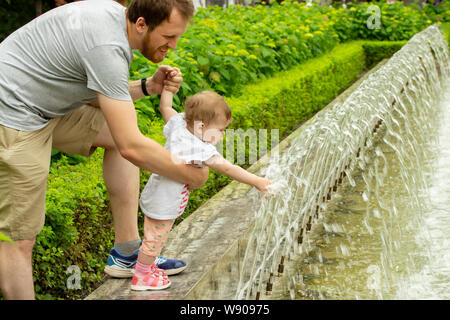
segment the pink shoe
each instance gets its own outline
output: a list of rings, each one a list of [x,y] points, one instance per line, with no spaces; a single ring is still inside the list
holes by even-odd
[[[171,284],[170,279],[169,281],[167,275],[164,270],[157,268],[155,264],[151,265],[151,270],[144,278],[140,278],[133,274],[131,289],[139,291],[150,290],[162,290],[168,288]]]

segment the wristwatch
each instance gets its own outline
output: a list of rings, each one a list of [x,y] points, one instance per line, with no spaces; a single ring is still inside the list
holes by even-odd
[[[142,92],[143,92],[145,96],[149,96],[150,95],[147,90],[146,85],[147,78],[143,78],[142,80],[141,78],[141,86]]]

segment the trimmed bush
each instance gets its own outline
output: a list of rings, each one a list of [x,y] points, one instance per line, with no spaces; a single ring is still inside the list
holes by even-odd
[[[441,23],[440,28],[443,32],[446,37],[447,41],[447,43],[449,43],[450,45],[450,22],[448,23],[442,24]]]
[[[366,54],[366,64],[368,68],[372,68],[375,64],[385,58],[389,58],[391,56],[403,46],[407,41],[395,41],[391,42],[379,41],[367,41],[363,43],[363,48]]]
[[[365,56],[364,51],[360,43],[355,42],[339,46],[321,57],[312,59],[288,71],[282,72],[275,77],[250,85],[246,86],[242,96],[227,99],[233,110],[233,121],[230,127],[246,129],[250,128],[279,129],[281,135],[287,134],[292,127],[308,118],[341,92],[365,70]]]
[[[73,166],[68,165],[68,159],[63,155],[59,162],[51,166],[48,182],[46,197],[46,220],[44,228],[37,238],[33,253],[33,276],[38,299],[71,298],[80,298],[85,291],[81,290],[68,290],[67,285],[67,280],[71,274],[65,273],[72,264],[81,269],[81,288],[91,288],[102,279],[101,273],[105,265],[108,250],[113,246],[114,232],[111,219],[107,192],[102,178],[102,160],[103,150],[97,150],[89,161]]]

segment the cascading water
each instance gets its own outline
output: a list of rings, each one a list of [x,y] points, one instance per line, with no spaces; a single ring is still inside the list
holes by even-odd
[[[289,260],[304,256],[313,250],[319,253],[314,258],[323,264],[330,258],[324,258],[309,235],[314,222],[321,221],[326,233],[340,235],[344,226],[326,219],[326,209],[338,203],[343,210],[364,212],[360,222],[364,227],[363,233],[373,237],[378,233],[380,249],[378,261],[363,269],[367,277],[363,285],[373,294],[366,296],[357,292],[345,298],[401,298],[414,287],[414,273],[423,259],[433,260],[433,229],[416,229],[411,226],[425,225],[427,206],[423,199],[430,187],[430,176],[432,171],[425,145],[437,146],[436,132],[438,128],[432,120],[441,117],[441,112],[450,112],[436,107],[443,92],[448,89],[450,74],[448,46],[437,26],[431,26],[414,37],[381,68],[372,74],[342,103],[317,114],[304,130],[296,137],[288,151],[273,160],[266,169],[266,176],[276,183],[277,195],[266,201],[259,202],[255,210],[255,224],[250,234],[242,263],[235,299],[257,299],[272,291]],[[297,293],[304,284],[305,280],[302,274],[292,272],[284,272],[284,288],[289,298],[299,298]],[[335,192],[340,189],[357,188],[360,206],[357,210],[338,202],[346,199]],[[405,237],[412,230],[418,230],[415,241],[419,241],[427,254],[417,258],[414,247]],[[341,241],[335,248],[340,255],[349,257],[353,248]],[[393,170],[398,170],[397,181],[403,190],[396,193],[390,191]],[[318,265],[309,264],[308,275],[319,278],[320,271]],[[414,211],[414,215],[405,220],[399,210]],[[328,273],[347,266],[338,263],[334,270],[324,271],[326,280]],[[315,298],[328,298],[327,294],[318,291]],[[401,195],[403,205],[399,205],[397,195]],[[344,279],[341,284],[353,286]],[[375,227],[374,219],[381,222]],[[342,298],[338,293],[330,296]],[[431,269],[425,273],[434,274]]]

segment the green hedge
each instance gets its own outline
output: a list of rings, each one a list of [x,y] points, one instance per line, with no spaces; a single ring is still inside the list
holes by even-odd
[[[33,255],[34,277],[38,299],[78,299],[100,282],[108,251],[113,245],[113,230],[107,193],[102,179],[102,151],[98,150],[89,161],[70,166],[65,156],[52,165],[48,183],[46,224],[43,231],[39,234]],[[227,98],[233,110],[233,122],[230,128],[280,129],[280,135],[287,135],[295,125],[308,118],[343,90],[366,69],[366,55],[361,41],[338,46],[329,53],[284,72],[280,73],[275,77],[244,87],[242,96],[235,98]],[[191,213],[230,181],[229,178],[211,171],[210,178],[204,187],[192,192],[184,217]],[[150,123],[141,120],[138,124],[146,130],[148,136],[163,144],[162,128],[164,124],[161,120],[157,119]],[[66,271],[70,265],[77,265],[81,270],[81,282],[82,290],[67,290],[66,283],[69,276]],[[144,185],[149,176],[148,172],[141,170],[141,184]],[[380,51],[387,52],[383,46]],[[140,222],[143,216],[139,212]]]
[[[450,21],[449,23],[445,23],[440,25],[440,27],[446,37],[448,43],[450,44]]]
[[[368,41],[363,43],[363,47],[366,54],[366,65],[370,68],[374,66],[377,62],[387,57],[391,56],[403,46],[407,41],[394,41],[390,42],[380,41]]]
[[[233,121],[231,127],[245,129],[252,128],[279,129],[282,137],[295,125],[308,118],[336,96],[365,70],[365,54],[360,42],[355,42],[341,45],[321,57],[312,59],[288,71],[283,72],[270,79],[246,86],[242,96],[228,99],[233,111]]]
[[[66,282],[70,275],[65,273],[72,264],[79,267],[81,271],[81,288],[90,288],[102,279],[101,274],[106,262],[106,254],[113,245],[114,233],[111,220],[108,197],[102,174],[102,160],[103,150],[97,150],[90,160],[74,166],[68,165],[69,160],[64,154],[58,163],[51,166],[46,195],[46,222],[43,230],[37,237],[33,255],[33,275],[35,282],[37,298],[41,299],[70,298],[78,298],[85,293],[85,290],[67,290]]]

